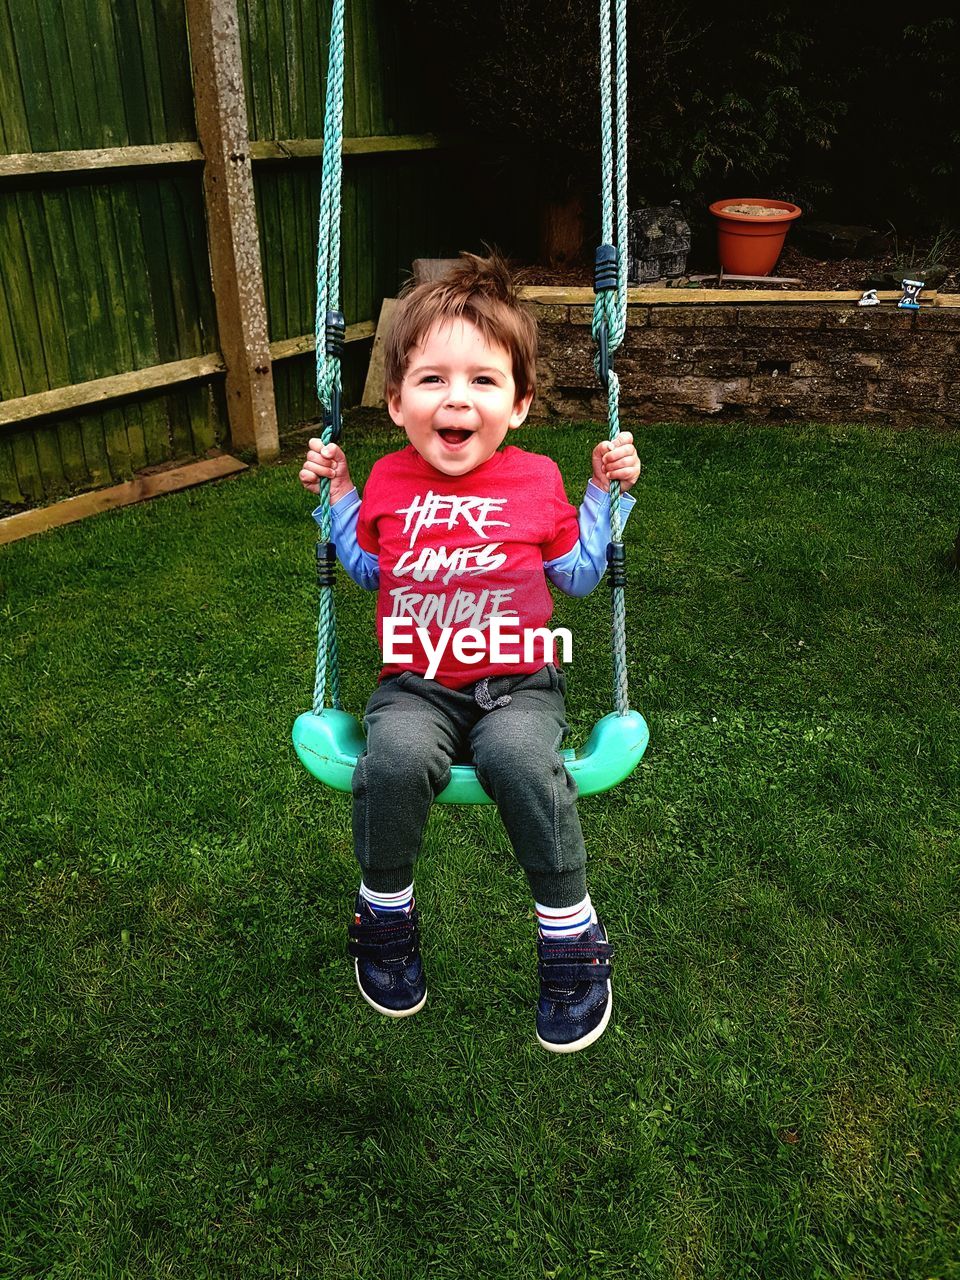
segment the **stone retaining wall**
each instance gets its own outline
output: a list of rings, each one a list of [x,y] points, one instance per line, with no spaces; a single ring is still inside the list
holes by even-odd
[[[616,356],[623,416],[644,420],[700,420],[713,417],[747,419],[878,422],[895,426],[960,427],[960,309],[929,307],[913,314],[891,306],[861,308],[847,304],[630,305],[625,342]],[[539,384],[532,416],[605,417],[606,400],[593,373],[592,306],[534,305],[540,325]]]

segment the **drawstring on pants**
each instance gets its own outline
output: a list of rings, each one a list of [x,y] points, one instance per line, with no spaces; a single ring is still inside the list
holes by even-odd
[[[508,695],[503,695],[492,701],[489,689],[489,677],[479,680],[476,684],[474,690],[475,701],[480,708],[487,711],[510,704],[513,699]]]

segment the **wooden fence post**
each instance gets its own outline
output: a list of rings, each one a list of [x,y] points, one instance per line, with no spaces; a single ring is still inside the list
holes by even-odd
[[[226,366],[226,392],[231,435],[235,449],[255,449],[258,462],[273,460],[280,451],[253,183],[236,0],[186,0],[198,133],[204,156],[204,189],[212,276],[221,346]]]

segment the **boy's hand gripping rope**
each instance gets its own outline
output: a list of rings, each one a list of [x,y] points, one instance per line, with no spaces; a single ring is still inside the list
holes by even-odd
[[[340,239],[343,115],[344,35],[344,0],[333,0],[326,88],[318,245],[315,329],[318,396],[323,407],[322,444],[338,442],[341,432],[341,360],[345,339],[345,319],[340,310]],[[313,703],[313,714],[319,714],[325,706],[328,661],[332,706],[341,708],[339,663],[333,587],[336,551],[331,539],[330,479],[320,480],[320,539],[317,545],[317,575],[320,598],[316,676]]]
[[[597,249],[595,273],[595,302],[592,332],[598,348],[595,360],[595,370],[608,395],[609,440],[613,441],[619,433],[619,380],[612,366],[614,354],[622,343],[626,327],[628,218],[627,179],[627,103],[626,0],[615,0],[616,50],[615,77],[611,70],[611,0],[601,0],[600,53],[602,188],[602,243]],[[614,710],[622,716],[629,711],[626,648],[626,626],[624,589],[626,582],[625,556],[620,515],[620,483],[612,480],[609,487],[611,538],[607,551],[611,588]],[[614,129],[616,133],[616,174],[614,170]],[[616,206],[616,240],[614,244],[614,202]]]

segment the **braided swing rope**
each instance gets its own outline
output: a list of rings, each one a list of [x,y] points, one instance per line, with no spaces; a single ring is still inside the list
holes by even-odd
[[[344,0],[333,0],[326,86],[318,242],[315,327],[317,376],[317,393],[324,410],[323,445],[336,441],[340,433],[341,364],[344,323],[340,310],[340,255],[343,113],[344,46]],[[320,513],[317,559],[320,598],[316,674],[312,712],[318,716],[325,706],[328,669],[332,707],[341,709],[339,656],[333,586],[335,554],[331,537],[330,479],[322,478],[319,485]]]
[[[600,27],[600,56],[602,192],[602,241],[597,257],[596,295],[592,332],[598,347],[594,365],[598,376],[606,386],[608,398],[609,440],[614,440],[619,432],[619,379],[612,367],[612,357],[623,341],[626,328],[628,217],[627,176],[627,93],[626,0],[616,0],[615,17],[616,39],[615,75],[611,70],[611,0],[601,0]],[[619,482],[611,480],[609,488],[611,543],[608,549],[611,584],[613,689],[614,710],[621,716],[629,712],[626,646],[625,575],[620,508],[621,488]],[[616,234],[614,240],[614,205],[616,205]],[[616,166],[614,171],[614,132],[616,149]]]
[[[592,330],[599,349],[594,364],[608,391],[609,440],[619,433],[619,380],[609,361],[622,343],[626,327],[627,291],[627,123],[626,0],[616,0],[616,50],[615,83],[611,74],[611,0],[601,0],[602,236],[607,247],[614,246],[615,278],[609,274],[614,261],[607,259],[607,284],[600,288],[600,254],[598,250],[598,282]],[[340,431],[341,363],[345,325],[340,309],[340,238],[343,128],[344,0],[333,0],[326,89],[317,268],[317,295],[315,322],[318,396],[324,408],[323,445],[338,440]],[[325,706],[328,666],[332,707],[341,709],[337,630],[333,591],[334,546],[331,542],[330,480],[320,480],[320,536],[317,546],[320,603],[313,713],[318,716]],[[611,570],[613,689],[614,710],[622,716],[629,712],[627,669],[623,553],[619,482],[610,481],[611,542],[607,555]],[[616,129],[616,184],[614,188],[613,141]],[[613,237],[613,204],[616,203],[616,242]],[[613,87],[616,91],[614,120]]]

